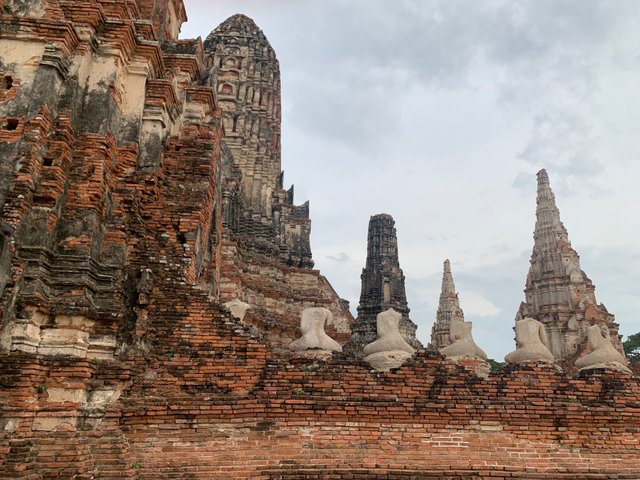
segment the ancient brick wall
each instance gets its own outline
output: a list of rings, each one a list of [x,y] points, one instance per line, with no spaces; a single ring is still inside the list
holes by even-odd
[[[505,372],[483,381],[460,368],[423,355],[410,366],[393,373],[373,374],[361,365],[347,365],[339,360],[324,367],[304,360],[267,366],[265,378],[250,396],[230,402],[213,400],[159,408],[154,412],[164,423],[155,426],[131,411],[124,413],[123,425],[144,423],[141,445],[131,444],[151,469],[176,461],[160,446],[173,441],[175,430],[185,431],[180,418],[186,420],[189,444],[180,449],[180,468],[204,476],[238,476],[252,478],[350,478],[357,473],[362,478],[399,478],[412,474],[424,478],[558,478],[606,478],[606,474],[636,479],[638,472],[638,425],[629,419],[637,413],[638,383],[626,377],[597,375],[569,380],[554,371],[533,366]],[[198,429],[211,437],[195,446]]]
[[[321,362],[289,351],[303,309],[314,306],[328,307],[335,317],[326,331],[343,345],[350,336],[352,320],[346,305],[317,270],[290,267],[280,254],[270,257],[257,244],[279,245],[279,239],[252,237],[257,230],[242,223],[242,174],[225,142],[224,118],[207,75],[211,65],[200,40],[175,40],[185,13],[181,1],[82,1],[15,0],[0,18],[0,215],[0,478],[48,479],[339,478],[640,478],[640,388],[637,376],[602,369],[571,376],[537,364],[505,369],[482,379],[476,375],[476,364],[457,365],[422,351],[401,368],[380,374],[346,353]],[[261,235],[289,235],[286,225],[308,228],[308,207],[295,207],[280,178],[275,184],[273,209],[286,221],[266,227]],[[233,317],[220,303],[240,297],[252,305],[243,322]]]
[[[505,370],[482,380],[469,370],[423,353],[399,370],[385,373],[371,372],[367,366],[338,357],[324,365],[308,359],[270,358],[262,346],[219,317],[209,335],[190,336],[207,323],[197,313],[189,315],[190,328],[180,328],[165,336],[173,348],[158,359],[140,358],[131,364],[90,361],[66,358],[54,361],[19,353],[2,359],[4,395],[2,478],[117,478],[475,478],[628,478],[639,478],[640,386],[637,379],[620,373],[598,371],[572,379],[549,367],[531,365]],[[199,356],[215,347],[216,355]]]

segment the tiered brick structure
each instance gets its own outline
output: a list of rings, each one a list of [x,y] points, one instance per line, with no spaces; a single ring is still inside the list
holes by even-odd
[[[607,311],[603,304],[598,304],[595,297],[595,288],[592,282],[580,268],[579,256],[571,246],[566,229],[562,223],[549,182],[547,172],[543,169],[537,173],[538,180],[536,218],[531,266],[526,279],[525,300],[521,305],[516,316],[516,321],[526,317],[532,317],[545,325],[549,342],[549,348],[559,364],[571,370],[575,361],[583,352],[586,341],[586,328],[594,323],[608,327],[615,346],[622,352],[618,326],[614,321],[614,316]]]
[[[372,342],[377,338],[376,325],[376,318],[379,313],[391,308],[403,315],[400,325],[400,331],[404,339],[415,348],[423,347],[415,336],[416,326],[409,318],[409,308],[407,302],[405,290],[405,278],[399,264],[398,249],[395,222],[391,215],[385,214],[377,214],[370,218],[368,229],[366,265],[361,274],[361,292],[357,318],[354,324],[352,337],[347,347],[348,351],[358,354],[364,345]]]
[[[243,229],[242,219],[250,205],[228,199],[233,183],[241,187],[245,174],[224,142],[224,116],[215,92],[209,85],[214,58],[205,52],[200,40],[176,40],[180,25],[186,18],[182,1],[65,2],[25,1],[3,6],[0,70],[3,86],[0,108],[0,189],[1,209],[0,300],[3,314],[0,341],[1,350],[111,360],[125,354],[145,353],[157,347],[157,329],[172,316],[159,299],[191,291],[206,292],[214,312],[220,300],[242,297],[254,307],[246,322],[269,337],[275,348],[296,338],[300,312],[311,305],[331,308],[335,322],[327,328],[335,338],[345,340],[350,336],[351,313],[320,273],[310,268],[310,257],[291,266],[301,244],[289,230],[308,236],[308,230],[297,229],[293,206],[270,208],[280,230],[268,228],[261,233]],[[259,131],[256,153],[268,150],[271,129],[279,130],[279,113],[274,113],[273,124]],[[252,249],[261,235],[276,251]],[[271,84],[279,102],[279,82]],[[279,170],[279,149],[272,156]]]
[[[3,6],[0,21],[0,297],[0,478],[43,479],[368,479],[434,478],[441,479],[636,479],[640,477],[640,380],[625,373],[599,369],[572,376],[535,364],[508,367],[485,379],[477,377],[473,360],[452,364],[436,353],[419,352],[399,369],[381,373],[349,355],[337,354],[325,361],[305,357],[281,347],[297,336],[298,312],[313,305],[330,308],[336,321],[326,331],[343,345],[350,335],[351,320],[345,305],[318,271],[287,265],[289,257],[271,257],[241,230],[251,198],[245,195],[244,165],[225,142],[228,134],[213,72],[216,62],[198,40],[176,40],[185,13],[181,0],[16,0]],[[378,255],[397,259],[386,264],[401,281],[392,222],[385,220]],[[220,304],[235,297],[252,304],[242,322]],[[265,220],[266,244],[291,246]],[[386,297],[401,307],[406,301],[393,284]],[[256,220],[269,219],[268,198],[264,197]],[[262,161],[274,158],[258,146]]]
[[[339,298],[327,281],[314,270],[309,238],[310,226],[308,202],[300,206],[293,205],[293,188],[283,190],[284,173],[281,169],[280,128],[280,72],[276,55],[264,34],[251,19],[243,15],[234,15],[225,21],[208,36],[204,44],[206,55],[206,83],[214,89],[221,114],[225,137],[221,144],[221,167],[220,178],[222,218],[219,294],[222,302],[238,298],[253,306],[244,320],[268,334],[273,342],[283,345],[296,338],[300,314],[304,308],[318,306],[329,308],[333,314],[332,336],[343,340],[349,337],[352,318],[347,302]]]
[[[429,348],[433,350],[438,350],[450,344],[450,325],[452,320],[464,321],[464,315],[459,303],[458,293],[456,292],[449,259],[444,261],[443,270],[443,275],[436,320],[432,327],[431,338]]]

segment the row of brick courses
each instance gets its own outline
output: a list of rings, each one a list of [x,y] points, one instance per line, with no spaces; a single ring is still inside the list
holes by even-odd
[[[508,367],[484,379],[475,375],[476,364],[456,365],[422,351],[400,369],[384,373],[372,372],[367,364],[338,353],[326,361],[298,357],[285,347],[295,337],[302,308],[324,305],[336,313],[345,309],[340,299],[317,271],[287,267],[252,251],[247,237],[222,238],[219,162],[223,133],[212,89],[199,85],[205,60],[201,42],[168,40],[170,8],[183,17],[181,1],[105,1],[47,3],[47,19],[10,19],[17,37],[56,41],[65,56],[89,54],[95,41],[100,54],[115,55],[120,69],[134,58],[146,58],[150,71],[145,103],[169,113],[172,135],[163,141],[159,165],[139,168],[140,143],[119,143],[117,132],[83,131],[83,105],[74,110],[44,108],[30,117],[20,115],[16,130],[0,130],[1,142],[23,141],[24,163],[17,173],[3,219],[18,224],[38,201],[61,208],[51,208],[47,241],[64,240],[43,257],[54,259],[62,245],[68,254],[55,267],[67,272],[62,295],[52,299],[39,297],[39,290],[20,300],[20,312],[87,315],[86,330],[118,336],[118,350],[107,360],[15,352],[0,355],[0,478],[192,479],[197,478],[308,479],[439,478],[462,479],[640,478],[640,379],[615,372],[596,371],[572,377],[545,366]],[[216,301],[219,287],[227,300],[241,292],[254,303],[244,323],[234,318]],[[96,225],[71,236],[55,230],[59,215],[73,220],[87,210],[97,215]],[[25,257],[12,263],[12,283],[21,282]],[[344,343],[350,330],[331,324],[327,333]],[[123,94],[114,83],[107,99],[119,106]],[[189,106],[204,116],[200,121],[187,116]],[[86,300],[109,295],[96,306]],[[55,283],[48,271],[41,282]],[[3,307],[15,301],[6,293]]]
[[[45,41],[53,43],[61,50],[63,57],[68,57],[76,48],[80,42],[80,38],[70,22],[58,19],[54,16],[39,18],[31,18],[24,16],[20,16],[4,14],[0,14],[0,18],[3,24],[3,35],[11,39],[31,41],[34,37],[41,41]]]
[[[245,398],[222,398],[210,392],[198,402],[194,397],[185,403],[173,401],[169,409],[148,396],[145,400],[146,409],[143,417],[138,416],[134,406],[139,399],[132,397],[123,415],[123,429],[135,426],[136,438],[144,439],[144,445],[161,445],[177,431],[186,451],[180,451],[181,465],[205,473],[233,471],[241,477],[249,466],[256,468],[263,462],[273,465],[284,462],[321,465],[324,457],[332,468],[342,463],[350,471],[366,467],[372,456],[383,469],[414,468],[424,462],[424,471],[438,467],[456,470],[464,458],[470,468],[487,467],[479,470],[489,479],[487,470],[508,466],[529,471],[545,479],[544,471],[586,473],[606,470],[629,474],[624,479],[638,474],[638,449],[637,420],[629,420],[638,416],[638,382],[625,376],[609,376],[610,372],[568,379],[554,370],[535,366],[503,372],[484,381],[466,374],[466,381],[457,381],[464,373],[439,359],[427,358],[423,366],[417,365],[386,374],[374,374],[362,365],[345,365],[344,358],[333,365],[310,370],[277,362],[268,364],[267,369],[278,373],[275,379],[267,373],[264,381]],[[225,448],[217,470],[198,463],[202,450],[193,451],[206,437],[200,437],[207,432],[217,432],[221,440],[207,439],[205,450],[223,441]],[[546,386],[538,398],[530,396],[520,387],[534,379],[541,380]],[[157,451],[152,458],[145,457],[148,467],[155,472]],[[433,387],[443,370],[447,374],[436,391]],[[160,419],[161,427],[149,417]]]
[[[371,372],[366,365],[338,356],[324,364],[305,359],[273,358],[246,330],[219,310],[216,314],[203,294],[190,296],[190,304],[172,308],[180,322],[165,316],[164,348],[181,352],[171,357],[161,348],[157,355],[132,361],[130,386],[112,409],[123,412],[116,424],[102,424],[92,433],[75,432],[75,440],[110,427],[122,432],[130,447],[126,459],[141,467],[134,469],[139,478],[224,478],[231,475],[245,478],[277,478],[285,464],[349,472],[382,470],[397,479],[404,469],[418,476],[437,469],[459,475],[458,470],[489,479],[495,471],[513,470],[501,478],[548,478],[568,472],[590,478],[615,474],[624,479],[638,475],[640,392],[637,378],[604,370],[569,378],[552,368],[536,366],[509,368],[481,380],[470,371],[429,354],[421,354],[399,370],[386,373]],[[30,388],[66,375],[66,386],[89,381],[100,364],[114,375],[107,362],[74,361],[67,359],[45,373],[40,365],[33,365],[30,380],[27,365],[32,356],[22,356],[20,376]],[[315,472],[292,473],[290,478],[314,478]],[[248,341],[259,355],[241,355]],[[54,411],[58,407],[41,402],[40,407]],[[102,460],[92,455],[94,471]]]

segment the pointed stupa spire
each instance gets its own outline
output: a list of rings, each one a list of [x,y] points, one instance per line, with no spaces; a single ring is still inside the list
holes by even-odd
[[[410,310],[407,302],[405,288],[405,278],[399,262],[397,237],[394,218],[390,215],[382,213],[370,217],[367,240],[367,253],[366,264],[361,275],[362,285],[359,306],[357,307],[358,315],[352,331],[352,336],[345,350],[359,353],[363,346],[375,341],[377,337],[377,315],[390,308],[403,315],[400,324],[400,332],[406,342],[414,348],[423,348],[415,334],[417,326],[410,320],[409,315]]]
[[[534,232],[534,250],[537,249],[547,248],[556,244],[560,240],[570,245],[567,231],[560,219],[560,213],[555,200],[555,195],[551,189],[548,174],[544,168],[537,173],[537,195],[536,222]]]
[[[464,322],[464,315],[459,303],[459,299],[456,291],[451,269],[450,261],[448,259],[444,261],[442,283],[436,320],[432,328],[431,339],[429,348],[438,350],[450,344],[449,332],[452,319],[457,319]]]
[[[516,322],[528,316],[543,323],[547,332],[549,347],[557,362],[564,367],[570,369],[576,357],[580,355],[587,328],[595,323],[607,326],[616,347],[620,348],[618,325],[614,322],[614,318],[601,304],[597,304],[594,285],[581,269],[579,255],[571,246],[566,229],[560,219],[560,215],[546,170],[542,169],[537,174],[536,221],[534,231],[534,244],[530,261],[531,265],[526,279],[525,298],[516,316]]]
[[[440,298],[442,299],[444,295],[455,295],[455,287],[451,270],[450,260],[446,259],[443,265],[443,276],[442,281],[441,294]]]

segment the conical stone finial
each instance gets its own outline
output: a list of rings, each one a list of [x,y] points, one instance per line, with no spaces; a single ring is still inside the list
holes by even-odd
[[[534,250],[542,250],[554,247],[561,240],[569,245],[568,232],[560,220],[560,213],[555,200],[555,196],[550,186],[548,174],[544,168],[537,173],[537,195],[536,222],[534,232]]]
[[[376,339],[376,319],[378,314],[391,308],[402,315],[399,328],[403,339],[414,348],[421,348],[422,346],[415,336],[416,326],[409,318],[409,309],[406,298],[404,276],[399,264],[398,251],[395,223],[393,217],[387,214],[379,214],[371,217],[369,222],[367,244],[367,254],[366,265],[362,272],[361,278],[362,284],[357,318],[355,322],[351,339],[345,347],[345,350],[359,355],[363,347]]]
[[[443,265],[443,269],[442,292],[445,293],[451,293],[451,292],[455,293],[455,286],[453,280],[451,269],[450,260],[446,259]]]
[[[453,278],[451,270],[450,262],[448,259],[444,261],[441,291],[436,320],[432,328],[430,346],[428,348],[438,350],[450,344],[450,323],[457,320],[464,322],[464,317],[463,312],[459,304],[458,294],[456,292]]]
[[[525,289],[525,301],[521,305],[516,317],[516,321],[530,318],[541,322],[544,326],[548,340],[548,347],[558,364],[570,371],[579,353],[578,348],[586,339],[587,327],[595,323],[607,325],[616,350],[622,351],[618,333],[618,326],[614,321],[614,317],[595,299],[595,288],[592,282],[580,268],[580,259],[576,251],[572,248],[567,231],[560,219],[560,215],[546,170],[542,169],[537,175],[536,221],[534,231],[534,244]]]

